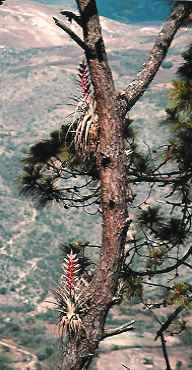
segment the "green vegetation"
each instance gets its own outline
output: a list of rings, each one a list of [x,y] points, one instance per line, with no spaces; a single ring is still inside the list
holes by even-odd
[[[34,305],[29,303],[30,304],[26,304],[21,306],[5,305],[1,305],[0,308],[0,312],[9,314],[10,313],[22,313],[24,314],[29,312],[33,310],[35,306]]]
[[[182,369],[182,365],[183,365],[181,361],[177,361],[175,370],[181,370]]]
[[[169,69],[173,67],[173,63],[170,61],[165,61],[162,63],[162,67],[165,69]]]
[[[11,364],[11,360],[8,355],[1,351],[0,352],[0,370],[12,370]]]
[[[23,318],[16,318],[6,317],[1,320],[0,327],[0,338],[10,338],[16,343],[18,347],[24,348],[30,352],[35,353],[39,362],[39,369],[41,369],[40,363],[43,364],[43,369],[49,370],[53,370],[53,364],[58,362],[57,348],[56,343],[56,338],[52,335],[46,330],[44,321],[45,317],[40,315],[37,320],[36,317],[26,316],[21,317]],[[0,354],[0,370],[12,370],[11,365],[11,361],[8,355],[4,355],[4,351],[3,354]],[[47,322],[51,316],[50,311],[47,315]],[[46,362],[48,359],[48,363]]]
[[[182,338],[183,343],[187,346],[191,346],[192,344],[192,328],[188,327],[183,333],[181,338]]]
[[[184,62],[178,69],[177,74],[179,78],[173,82],[173,86],[170,92],[169,96],[169,100],[167,108],[167,113],[169,114],[170,118],[176,125],[176,127],[185,127],[192,128],[192,99],[191,84],[192,62],[192,45],[182,54]]]
[[[55,325],[56,319],[56,312],[53,310],[47,310],[47,311],[36,315],[35,318],[36,319],[44,321],[48,321],[50,323],[54,323]]]
[[[153,359],[150,357],[144,357],[143,362],[144,365],[153,365]]]
[[[109,312],[107,316],[107,322],[106,320],[107,325],[112,326],[119,326],[124,324],[127,322],[123,319],[122,321],[121,317],[118,319],[114,319],[111,312]]]

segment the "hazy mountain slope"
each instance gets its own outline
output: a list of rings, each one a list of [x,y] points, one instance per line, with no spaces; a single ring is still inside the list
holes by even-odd
[[[68,105],[76,92],[76,84],[77,68],[82,56],[81,52],[69,38],[53,24],[51,16],[59,13],[56,9],[30,2],[7,0],[7,5],[0,7],[0,138],[0,236],[0,275],[0,307],[3,320],[1,322],[1,341],[12,338],[19,348],[25,346],[32,349],[43,362],[43,368],[47,369],[46,354],[52,351],[45,349],[53,346],[52,332],[46,321],[53,320],[52,314],[47,314],[34,321],[32,316],[37,314],[40,304],[47,296],[49,290],[55,286],[58,276],[61,258],[58,244],[74,239],[82,239],[97,243],[100,239],[100,229],[98,216],[90,217],[81,211],[65,211],[57,206],[41,211],[34,209],[30,203],[19,197],[16,179],[21,171],[21,160],[29,145],[47,137],[51,130],[60,127],[65,117],[73,107]],[[120,89],[127,84],[141,67],[157,33],[159,27],[147,25],[130,26],[102,19],[106,43],[116,83]],[[166,99],[166,89],[178,65],[181,49],[187,44],[188,34],[184,28],[178,35],[167,59],[173,62],[171,69],[161,69],[151,88],[132,111],[136,127],[142,126],[143,140],[158,144],[160,140],[167,137],[168,130],[162,125],[159,130],[161,134],[157,138],[156,129],[164,117],[163,106]],[[43,346],[44,360],[38,344],[38,339]],[[19,352],[15,350],[13,357]]]

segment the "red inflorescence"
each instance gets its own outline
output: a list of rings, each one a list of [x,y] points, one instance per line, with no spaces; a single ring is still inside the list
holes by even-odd
[[[90,91],[89,74],[87,65],[85,61],[84,61],[80,64],[79,68],[80,86],[81,87],[83,96],[86,102],[89,102],[90,96]]]
[[[67,254],[67,258],[65,261],[65,270],[66,286],[69,291],[69,292],[73,291],[75,287],[75,283],[77,279],[78,267],[78,261],[75,254],[74,255],[72,251],[68,256]]]

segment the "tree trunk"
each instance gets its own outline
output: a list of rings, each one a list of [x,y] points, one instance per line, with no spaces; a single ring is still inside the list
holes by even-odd
[[[100,176],[101,190],[101,204],[103,223],[102,243],[100,259],[94,280],[88,290],[85,299],[89,298],[89,309],[84,318],[83,323],[85,331],[77,336],[70,337],[64,347],[62,370],[83,370],[87,369],[98,348],[99,344],[103,337],[103,330],[107,314],[112,304],[112,300],[117,288],[119,273],[121,266],[128,226],[127,217],[127,199],[128,190],[126,182],[123,131],[123,127],[120,112],[122,117],[143,93],[153,78],[164,58],[172,40],[177,30],[189,13],[188,5],[178,5],[160,33],[155,46],[152,51],[148,62],[135,81],[121,94],[116,93],[111,71],[108,64],[95,0],[76,0],[80,14],[80,20],[78,24],[82,27],[84,39],[83,41],[63,24],[55,19],[57,25],[69,34],[85,51],[95,96],[99,121],[99,142],[97,156],[97,165]]]
[[[88,294],[91,296],[89,311],[84,319],[85,335],[82,334],[80,338],[75,337],[70,339],[63,354],[63,359],[62,370],[75,370],[86,369],[97,349],[100,341],[102,339],[105,320],[117,287],[118,279],[118,273],[121,267],[122,257],[126,239],[127,229],[127,218],[125,170],[123,135],[122,124],[118,112],[116,95],[111,71],[108,64],[101,32],[95,1],[84,0],[78,0],[78,5],[82,21],[84,34],[84,40],[87,46],[86,54],[92,80],[97,107],[97,111],[99,118],[99,123],[100,141],[97,156],[97,165],[100,173],[101,191],[101,205],[103,221],[103,227],[102,244],[100,260],[96,276]]]

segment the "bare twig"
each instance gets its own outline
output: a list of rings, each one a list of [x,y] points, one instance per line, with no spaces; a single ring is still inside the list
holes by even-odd
[[[126,273],[137,276],[152,276],[161,274],[168,273],[173,271],[183,264],[192,254],[192,246],[191,246],[183,257],[177,261],[178,262],[173,265],[165,268],[160,270],[153,271],[149,270],[143,271],[135,271],[129,268],[128,266],[128,272],[125,271],[124,275],[126,275]]]
[[[132,321],[128,323],[117,328],[105,331],[104,332],[102,339],[103,341],[106,338],[127,332],[135,329],[134,328],[132,325],[136,322],[134,321]]]
[[[54,20],[56,25],[68,34],[71,38],[72,39],[84,50],[86,50],[86,45],[83,40],[68,27],[62,22],[58,19],[54,17],[53,16],[53,20]]]
[[[123,364],[122,363],[122,367],[123,367],[128,370],[132,370],[126,366]]]
[[[65,16],[66,16],[70,23],[71,22],[72,22],[73,19],[78,25],[82,27],[82,24],[80,16],[79,16],[72,12],[70,11],[64,10],[59,13]]]

